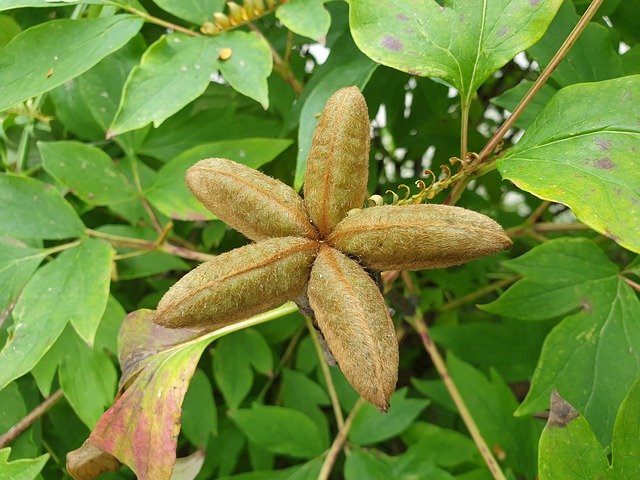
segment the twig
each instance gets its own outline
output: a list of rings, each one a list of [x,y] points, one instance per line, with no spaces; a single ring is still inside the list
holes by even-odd
[[[138,163],[138,158],[134,155],[128,155],[131,163],[131,169],[138,198],[157,232],[162,235],[164,230],[151,206],[148,201],[144,193],[139,174]]]
[[[286,63],[272,45],[260,30],[252,23],[247,23],[248,27],[268,44],[271,51],[274,62],[274,70],[290,85],[294,92],[298,95],[302,93],[304,87],[298,80],[293,73],[288,63]]]
[[[603,1],[604,0],[593,0],[577,24],[556,53],[547,66],[533,84],[527,93],[509,116],[498,129],[480,152],[478,165],[464,178],[455,184],[444,203],[448,205],[454,205],[458,200],[471,179],[481,168],[488,158],[496,149],[500,142],[511,128],[535,96],[544,85],[557,66],[561,62],[588,24]]]
[[[291,357],[305,329],[304,327],[300,327],[294,334],[281,357],[280,361],[274,372],[268,378],[263,387],[257,396],[255,401],[262,403],[263,400],[266,394],[275,380],[280,374],[282,370]]]
[[[6,446],[14,440],[34,423],[62,398],[63,394],[62,390],[57,390],[18,422],[0,437],[0,449]]]
[[[141,18],[148,22],[176,31],[192,36],[200,36],[200,34],[187,28],[181,26],[156,17],[134,7],[117,1],[109,1],[109,3],[117,7]]]
[[[340,429],[333,442],[326,456],[317,479],[320,480],[327,480],[331,472],[339,454],[344,445],[356,414],[365,403],[363,399],[359,398],[352,409],[344,424]]]
[[[429,355],[435,367],[443,381],[465,424],[488,468],[495,480],[507,480],[499,465],[481,434],[462,397],[451,377],[448,371],[445,363],[436,346],[430,336],[426,324],[419,313],[414,318],[414,327],[418,333],[425,349]]]
[[[343,415],[333,380],[321,346],[315,329],[310,318],[305,315],[304,317],[308,330],[316,351],[318,359],[327,387],[338,428],[341,429],[344,427],[344,419]]]
[[[482,150],[479,155],[481,162],[485,160],[495,149],[507,132],[514,124],[518,119],[522,113],[546,82],[558,65],[564,58],[581,34],[604,0],[593,0],[577,24],[556,53],[547,66],[533,84],[527,93],[510,115],[492,137]]]
[[[622,276],[622,278],[624,281],[626,283],[631,287],[637,291],[640,292],[640,284],[626,277]]]
[[[449,311],[483,297],[487,294],[505,287],[511,284],[520,278],[519,274],[499,280],[475,291],[461,297],[455,299],[445,304],[438,308],[438,311],[443,312]]]

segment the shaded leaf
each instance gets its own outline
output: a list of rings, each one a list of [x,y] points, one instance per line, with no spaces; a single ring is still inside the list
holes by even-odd
[[[0,175],[0,203],[3,207],[0,211],[0,233],[5,233],[17,237],[28,238],[59,239],[75,237],[82,235],[84,231],[84,225],[76,213],[59,192],[50,185],[30,178],[5,175]]]
[[[57,258],[38,270],[26,286],[13,312],[15,327],[12,336],[0,353],[0,363],[7,366],[0,371],[0,390],[11,381],[30,371],[54,343],[70,321],[85,341],[92,343],[95,332],[106,306],[109,288],[111,260],[113,252],[109,244],[101,240],[86,240],[77,247],[62,252]]]
[[[206,448],[210,437],[217,434],[217,409],[213,395],[211,384],[206,374],[201,370],[196,370],[188,389],[183,403],[182,426],[182,430],[185,436],[195,445],[200,448]]]
[[[88,144],[72,141],[61,141],[57,142],[39,143],[39,149],[43,158],[43,166],[46,171],[68,188],[86,203],[98,205],[107,205],[126,202],[137,196],[133,187],[116,167],[110,156],[103,151]]]
[[[549,102],[518,143],[498,160],[498,168],[503,177],[512,181],[519,187],[541,198],[567,204],[579,219],[597,231],[607,235],[624,247],[640,253],[640,238],[637,234],[637,219],[640,214],[640,169],[637,164],[637,152],[640,148],[640,127],[634,119],[640,114],[640,76],[629,76],[601,82],[569,86],[558,92]]]
[[[394,437],[400,434],[410,426],[420,414],[429,404],[429,400],[406,398],[408,388],[401,388],[391,398],[391,407],[387,413],[381,413],[374,407],[368,404],[363,406],[354,417],[352,427],[349,433],[349,439],[357,445],[371,445]]]
[[[0,319],[4,318],[8,313],[8,309],[17,298],[20,292],[47,253],[45,250],[30,247],[8,237],[6,238],[0,238],[0,285],[2,285],[2,289],[0,289]]]
[[[4,47],[11,39],[21,32],[21,28],[19,24],[11,17],[4,15],[0,15],[0,48]]]
[[[210,211],[202,205],[188,189],[184,180],[187,169],[202,159],[215,157],[228,158],[253,168],[257,168],[271,161],[281,153],[291,144],[291,140],[283,139],[252,139],[218,142],[197,146],[179,155],[160,169],[152,185],[146,189],[146,194],[155,207],[163,213],[171,218],[183,220],[204,220],[214,218]]]
[[[618,269],[591,241],[565,238],[550,241],[507,263],[508,267],[522,274],[525,278],[517,282],[496,301],[480,308],[488,311],[526,320],[532,320],[566,316],[550,333],[544,343],[529,393],[518,410],[518,414],[530,413],[543,409],[550,392],[555,388],[586,416],[603,444],[608,444],[616,412],[640,366],[640,328],[635,320],[640,314],[640,302],[635,294],[618,275]]]
[[[175,16],[199,25],[207,21],[212,19],[213,12],[219,12],[223,10],[224,6],[224,0],[182,0],[178,2],[171,0],[153,0],[159,7]]]
[[[254,404],[251,409],[242,409],[231,412],[230,416],[250,440],[272,452],[298,458],[311,458],[322,453],[323,447],[320,442],[319,432],[316,426],[308,416],[299,411],[282,407]]]
[[[290,30],[298,34],[312,39],[322,43],[325,38],[331,23],[331,17],[328,11],[324,7],[324,0],[292,0],[276,8],[276,17]]]
[[[372,453],[366,451],[358,448],[351,451],[345,462],[344,469],[344,476],[345,480],[357,480],[361,479],[376,480],[387,480],[393,477],[391,469],[387,462],[383,459],[379,458]]]
[[[140,30],[143,23],[142,19],[127,15],[117,15],[90,19],[75,20],[65,19],[46,22],[26,30],[11,40],[0,52],[0,111],[29,98],[50,90],[77,76],[90,68],[103,58],[121,47]],[[30,52],[28,63],[22,60],[25,52]]]
[[[358,0],[351,2],[350,25],[356,43],[363,52],[379,63],[416,75],[442,78],[460,91],[464,103],[468,104],[478,87],[495,71],[504,65],[516,55],[540,39],[560,6],[563,0],[530,1],[526,0],[484,0],[480,6],[475,0],[462,0],[448,1],[443,7],[436,0],[397,2],[393,0]]]

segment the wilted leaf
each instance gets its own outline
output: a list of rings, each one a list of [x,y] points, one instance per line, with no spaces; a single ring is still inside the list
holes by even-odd
[[[580,220],[595,230],[608,236],[624,247],[640,253],[640,239],[637,219],[640,215],[640,171],[638,167],[637,152],[640,148],[640,127],[634,119],[640,115],[640,76],[629,76],[595,83],[580,84],[564,88],[552,98],[518,143],[498,160],[498,168],[503,177],[512,181],[521,188],[541,198],[567,204]]]

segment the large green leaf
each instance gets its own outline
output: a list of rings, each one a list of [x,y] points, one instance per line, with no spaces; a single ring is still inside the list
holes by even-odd
[[[224,0],[182,0],[178,1],[172,0],[154,0],[155,3],[164,10],[178,17],[196,24],[201,24],[208,20],[211,21],[213,17],[213,13],[222,11],[224,6]]]
[[[186,437],[195,445],[203,449],[206,447],[211,436],[217,434],[217,407],[213,396],[211,383],[208,377],[202,370],[198,369],[195,372],[184,399],[182,418],[182,431]]]
[[[70,321],[85,341],[92,343],[99,322],[105,309],[108,296],[111,265],[113,250],[109,244],[101,240],[86,240],[76,247],[62,252],[57,258],[38,270],[25,287],[13,311],[15,326],[12,336],[0,353],[0,363],[4,366],[0,371],[0,390],[13,380],[30,371],[51,347]]]
[[[204,92],[217,63],[217,52],[211,39],[203,37],[194,37],[178,33],[161,37],[143,55],[139,66],[131,71],[123,92],[119,107],[107,136],[113,136],[145,126],[151,122],[157,126]]]
[[[288,139],[261,139],[253,138],[244,140],[218,142],[198,146],[186,151],[168,163],[160,169],[153,184],[146,190],[146,194],[155,207],[163,213],[171,218],[183,220],[204,220],[214,218],[213,214],[206,209],[193,195],[188,189],[184,180],[187,169],[202,159],[218,157],[228,158],[256,169],[269,162],[281,153],[292,143]]]
[[[519,258],[506,262],[506,266],[524,276],[497,300],[480,308],[487,311],[522,320],[538,320],[567,316],[551,332],[545,340],[528,395],[518,409],[517,414],[533,413],[545,408],[551,391],[555,388],[586,416],[604,445],[609,443],[615,415],[621,402],[640,368],[640,326],[636,320],[640,317],[640,300],[619,275],[618,269],[590,240],[563,238],[542,244]]]
[[[640,376],[632,386],[619,409],[614,425],[611,466],[607,457],[607,451],[603,449],[584,417],[559,395],[555,391],[551,398],[551,409],[548,422],[542,434],[540,441],[539,471],[541,480],[553,480],[561,478],[581,479],[626,480],[640,478],[640,414]]]
[[[111,408],[101,417],[88,440],[81,448],[69,454],[68,459],[73,460],[73,471],[80,471],[94,460],[85,456],[90,452],[101,452],[102,458],[112,456],[131,467],[140,480],[169,480],[176,461],[177,440],[180,427],[181,406],[189,383],[203,350],[214,340],[234,331],[274,319],[296,310],[295,304],[289,303],[277,309],[227,327],[205,334],[199,330],[163,328],[153,322],[154,311],[142,310],[131,313],[125,320],[119,336],[119,357],[122,374],[120,382],[121,394]]]
[[[0,211],[0,233],[22,238],[59,239],[81,236],[84,231],[84,225],[76,213],[59,192],[50,185],[27,177],[17,177],[6,175],[0,175],[0,203],[2,207]]]
[[[36,458],[30,459],[21,459],[10,462],[8,460],[12,448],[4,448],[0,450],[0,480],[33,480],[37,478],[40,472],[49,459],[49,454],[44,454]]]
[[[637,152],[640,148],[640,126],[637,121],[640,111],[640,76],[630,76],[594,83],[573,85],[560,90],[549,102],[518,143],[497,162],[502,177],[512,181],[519,187],[544,199],[563,203],[571,207],[578,218],[598,232],[605,234],[626,248],[640,253],[640,238],[637,219],[640,215],[640,171],[638,167]]]
[[[443,7],[436,0],[351,0],[350,25],[354,39],[361,50],[375,61],[415,75],[441,78],[459,90],[464,103],[468,104],[475,91],[490,75],[504,65],[518,53],[524,50],[541,38],[562,2],[558,0],[448,0]]]
[[[74,141],[39,143],[39,149],[43,158],[43,166],[45,170],[69,189],[86,203],[97,205],[108,205],[126,202],[136,197],[135,189],[128,181],[122,172],[117,169],[111,157],[101,150],[91,145]]]
[[[42,260],[47,254],[46,250],[38,249],[27,246],[18,241],[7,238],[0,238],[0,285],[2,285],[2,289],[0,289],[0,318],[4,318],[4,309],[10,306],[17,298],[20,292],[31,276],[35,271]]]
[[[65,19],[46,22],[26,30],[12,39],[0,52],[0,111],[27,99],[50,90],[77,76],[90,68],[103,58],[121,47],[139,31],[143,23],[141,19],[127,15],[117,15],[93,19],[73,20]]]

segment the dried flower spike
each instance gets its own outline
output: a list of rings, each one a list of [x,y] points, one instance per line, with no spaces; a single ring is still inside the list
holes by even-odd
[[[255,170],[225,159],[203,160],[188,170],[187,183],[199,200],[219,218],[257,242],[226,253],[198,267],[178,281],[160,301],[155,320],[165,326],[215,329],[296,299],[306,290],[310,306],[328,346],[346,377],[362,397],[386,412],[397,380],[398,348],[391,319],[379,289],[363,267],[375,270],[436,268],[459,264],[509,247],[511,242],[499,225],[484,215],[460,208],[440,205],[374,206],[363,210],[368,173],[369,127],[366,103],[356,86],[339,90],[331,97],[321,115],[310,150],[303,200],[288,186]],[[370,203],[380,205],[382,197],[372,196]]]

